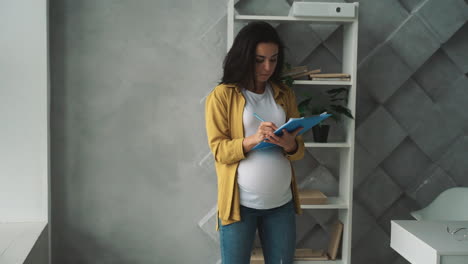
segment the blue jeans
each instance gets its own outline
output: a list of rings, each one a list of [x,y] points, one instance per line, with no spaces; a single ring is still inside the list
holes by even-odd
[[[256,230],[258,228],[260,239],[265,260],[265,264],[292,264],[295,250],[296,230],[295,213],[293,200],[279,207],[268,209],[256,209],[240,206],[241,217],[241,221],[228,225],[222,226],[219,218],[219,229],[222,264],[249,264],[255,236]]]

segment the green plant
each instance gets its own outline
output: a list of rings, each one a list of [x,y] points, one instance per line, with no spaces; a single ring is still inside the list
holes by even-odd
[[[354,118],[350,110],[346,106],[348,99],[348,94],[349,90],[345,87],[336,88],[327,90],[315,96],[311,96],[310,94],[306,94],[303,100],[298,104],[298,108],[301,116],[312,115],[316,115],[325,112],[332,114],[331,118],[337,122],[341,120],[341,116],[343,115],[351,119],[355,119]]]
[[[286,85],[291,88],[292,88],[294,80],[291,76],[283,76],[285,77],[281,77],[281,81]],[[283,72],[291,70],[292,67],[291,64],[288,63],[284,63],[283,68]]]

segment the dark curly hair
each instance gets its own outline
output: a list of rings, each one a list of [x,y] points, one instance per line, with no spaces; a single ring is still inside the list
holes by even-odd
[[[279,83],[281,70],[284,60],[284,45],[274,27],[267,23],[262,21],[252,22],[242,28],[234,40],[233,44],[223,61],[223,76],[219,84],[235,84],[246,87],[253,82],[255,86],[255,66],[256,48],[259,43],[273,43],[278,45],[278,53],[277,64],[275,70],[269,80]]]

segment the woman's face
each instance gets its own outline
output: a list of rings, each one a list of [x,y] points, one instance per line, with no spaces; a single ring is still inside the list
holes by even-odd
[[[274,72],[276,68],[278,56],[278,45],[274,43],[259,43],[256,48],[256,55],[255,62],[256,60],[255,77],[257,82],[265,82],[271,77]]]

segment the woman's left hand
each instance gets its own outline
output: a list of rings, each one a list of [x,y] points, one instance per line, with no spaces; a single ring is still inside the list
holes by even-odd
[[[283,135],[280,137],[271,132],[266,135],[267,142],[275,144],[282,147],[283,148],[285,152],[289,153],[294,152],[297,148],[297,144],[295,139],[297,135],[303,128],[301,127],[289,133],[286,129],[283,129]]]

